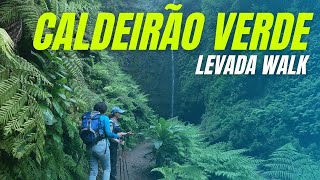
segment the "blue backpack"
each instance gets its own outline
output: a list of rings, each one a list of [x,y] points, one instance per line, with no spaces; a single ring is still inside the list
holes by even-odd
[[[86,145],[94,145],[101,140],[105,138],[105,134],[103,129],[104,125],[100,120],[101,114],[98,112],[87,112],[82,115],[82,119],[80,132],[80,136],[83,141]]]

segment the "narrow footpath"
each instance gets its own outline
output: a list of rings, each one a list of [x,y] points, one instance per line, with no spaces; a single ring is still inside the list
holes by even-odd
[[[152,180],[152,177],[150,177],[150,172],[153,166],[154,166],[154,162],[152,159],[152,154],[151,156],[152,148],[152,143],[142,143],[138,145],[133,149],[128,151],[123,154],[127,162],[119,160],[118,163],[118,180],[147,180]],[[122,166],[121,173],[121,179],[120,178],[120,165]],[[120,154],[120,159],[121,157],[121,152]]]

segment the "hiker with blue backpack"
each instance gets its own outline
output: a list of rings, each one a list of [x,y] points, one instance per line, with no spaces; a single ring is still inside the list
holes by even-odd
[[[128,134],[120,132],[116,133],[111,132],[110,127],[109,117],[103,114],[107,111],[107,106],[104,102],[100,102],[94,105],[94,111],[84,113],[82,116],[80,135],[81,138],[86,145],[87,146],[87,150],[89,157],[90,171],[89,180],[96,180],[98,173],[98,165],[100,160],[102,166],[103,172],[103,180],[109,180],[111,171],[110,158],[109,142],[108,138],[112,138],[119,139],[124,136]]]

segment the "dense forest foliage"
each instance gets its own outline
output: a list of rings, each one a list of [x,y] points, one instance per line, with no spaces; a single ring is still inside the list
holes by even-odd
[[[285,1],[203,0],[199,1],[189,0],[175,1],[183,4],[181,11],[186,15],[198,11],[205,14],[206,22],[201,44],[196,50],[188,52],[180,50],[174,52],[175,81],[174,114],[177,118],[166,120],[156,115],[166,118],[170,117],[172,74],[171,51],[98,51],[37,51],[31,46],[38,18],[42,13],[50,11],[61,17],[62,12],[90,12],[90,17],[85,36],[85,41],[90,41],[98,11],[118,12],[144,12],[157,11],[166,14],[171,13],[164,10],[164,6],[172,1],[150,0],[119,1],[113,0],[27,0],[1,0],[0,5],[0,174],[0,179],[86,179],[88,170],[84,147],[78,133],[79,118],[83,112],[91,110],[93,104],[99,101],[106,101],[109,107],[118,106],[127,110],[122,123],[124,129],[139,132],[154,141],[154,155],[157,166],[151,171],[155,178],[178,179],[318,179],[320,172],[319,140],[320,136],[320,96],[319,63],[319,18],[320,2],[296,0],[289,3]],[[230,54],[235,52],[213,52],[212,48],[217,12],[253,12],[315,12],[311,34],[304,40],[309,42],[307,52],[292,52],[287,50],[276,53],[285,54],[309,54],[308,76],[216,76],[206,77],[194,75],[198,54]],[[257,54],[257,52],[246,51],[237,54]],[[128,144],[132,145],[138,142],[134,137]],[[273,54],[274,52],[263,51],[258,54]],[[57,29],[46,29],[47,32],[53,32]]]
[[[93,104],[100,101],[106,101],[109,107],[120,106],[128,111],[123,118],[125,130],[137,131],[148,127],[151,122],[156,119],[154,112],[148,107],[146,95],[141,92],[137,84],[119,68],[119,64],[117,60],[109,56],[107,51],[95,52],[55,51],[35,51],[32,46],[32,39],[39,16],[44,12],[52,11],[59,16],[64,12],[89,12],[92,18],[90,22],[94,23],[97,13],[102,6],[98,1],[95,5],[86,1],[14,1],[8,0],[0,3],[0,46],[1,58],[0,67],[1,71],[0,82],[1,96],[0,107],[0,131],[1,135],[0,142],[0,179],[86,179],[89,165],[84,156],[85,148],[79,136],[78,126],[81,114],[86,111],[92,110]],[[93,26],[88,25],[86,37],[90,37],[93,31]]]
[[[175,81],[175,94],[174,115],[187,122],[198,124],[201,132],[205,135],[205,142],[212,144],[223,142],[228,142],[232,148],[240,149],[244,148],[248,150],[246,154],[268,161],[262,163],[257,167],[262,171],[268,171],[261,175],[270,179],[274,178],[283,179],[317,179],[315,174],[308,178],[306,169],[312,170],[311,166],[319,167],[319,140],[320,136],[319,121],[319,77],[319,26],[319,2],[309,2],[297,0],[291,2],[283,1],[244,1],[240,0],[234,1],[220,1],[202,0],[197,2],[190,0],[182,0],[177,2],[183,4],[182,11],[186,17],[189,13],[201,11],[206,17],[205,29],[200,46],[192,52],[182,51],[175,51],[174,56],[176,72]],[[285,50],[280,52],[264,51],[239,51],[235,52],[229,51],[218,52],[213,51],[213,41],[215,34],[217,12],[291,12],[295,14],[302,12],[315,12],[313,23],[307,23],[311,28],[310,34],[302,39],[308,43],[308,51],[293,51]],[[306,54],[311,55],[308,64],[308,71],[306,76],[263,76],[258,73],[253,76],[194,76],[197,60],[199,54],[255,54],[260,55],[275,54]],[[133,77],[150,96],[151,105],[162,117],[170,117],[170,111],[171,69],[171,51],[160,52],[158,57],[148,55],[152,53],[138,57],[138,52],[129,52],[123,59],[130,64],[124,63],[122,67],[126,72],[130,73]],[[300,158],[310,163],[310,167],[304,167],[304,173],[296,171],[303,163]],[[150,74],[158,75],[162,78],[166,77],[169,81],[165,83],[158,81],[159,76],[147,76]],[[153,7],[165,13],[163,3]],[[169,95],[165,93],[159,96],[159,91],[168,89]],[[249,41],[251,36],[244,36],[243,41]],[[258,66],[262,67],[262,59],[258,59]],[[281,159],[290,157],[294,159],[289,160]],[[139,69],[147,69],[137,73]],[[172,2],[165,0],[164,4]],[[296,158],[290,155],[297,154]],[[159,61],[163,62],[159,67]],[[230,40],[228,46],[232,45]],[[252,26],[252,22],[247,25]]]

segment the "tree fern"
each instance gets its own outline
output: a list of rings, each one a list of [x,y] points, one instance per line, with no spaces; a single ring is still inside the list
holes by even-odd
[[[16,47],[18,42],[21,40],[23,31],[23,27],[22,20],[18,20],[14,22],[5,27],[5,29],[8,33],[9,35],[12,39],[14,43],[15,47]]]
[[[34,31],[35,31],[38,19],[40,17],[41,13],[40,9],[38,7],[34,1],[35,0],[29,0],[25,1],[19,0],[4,0],[0,5],[0,24],[2,24],[2,27],[7,27],[8,25],[20,20],[22,16],[23,22],[23,23],[33,37]],[[44,6],[43,1],[40,5]]]
[[[0,82],[3,80],[8,78],[9,71],[7,71],[9,70],[4,67],[0,65]]]
[[[17,175],[16,178],[29,179],[41,179],[42,177],[43,176],[38,172],[42,170],[37,166],[36,165],[32,159],[33,158],[28,157],[18,161],[20,162],[16,164],[14,171],[15,171]]]
[[[185,165],[174,164],[172,167],[167,166],[156,168],[153,169],[152,172],[158,172],[162,174],[164,180],[179,180],[177,179],[184,180],[207,180],[208,178],[205,173],[205,172],[198,168],[189,164]]]
[[[17,93],[11,98],[3,104],[0,108],[0,125],[6,124],[6,122],[14,116],[27,101],[28,99],[27,94],[24,92],[20,92],[18,93]]]
[[[81,81],[83,81],[82,67],[79,67],[77,63],[74,63],[78,61],[75,60],[75,61],[72,59],[66,58],[64,59],[63,60],[64,64],[67,70],[72,74],[74,78],[79,79]]]
[[[4,55],[4,56],[0,58],[4,60],[7,58],[9,58],[9,59],[14,61],[14,54],[13,50],[14,44],[12,40],[5,30],[1,28],[0,29],[0,53]]]
[[[33,96],[34,97],[39,99],[40,100],[45,100],[48,105],[51,105],[52,102],[51,102],[50,98],[52,98],[52,95],[45,90],[36,85],[32,84],[24,84],[25,88],[29,95]]]
[[[242,179],[244,180],[249,179],[262,179],[258,174],[257,167],[259,161],[249,157],[242,155],[246,150],[230,150],[217,144],[198,150],[198,153],[192,155],[192,159],[195,159],[196,162],[198,162],[199,166],[203,168],[206,172],[212,176],[220,177],[224,177],[228,179],[235,179],[233,180]]]
[[[38,68],[23,58],[16,55],[13,50],[14,45],[8,34],[2,29],[0,29],[0,51],[1,65],[0,72],[1,76],[0,83],[1,95],[5,98],[1,98],[0,109],[1,114],[0,119],[0,133],[4,135],[0,140],[1,145],[0,149],[1,159],[7,158],[9,161],[4,163],[8,166],[12,166],[11,162],[19,160],[20,166],[15,167],[16,171],[9,170],[10,174],[18,178],[31,179],[38,177],[37,179],[48,179],[42,171],[40,164],[44,164],[49,159],[45,159],[46,154],[52,154],[52,152],[44,151],[44,147],[49,138],[44,136],[53,132],[47,131],[44,123],[45,119],[42,109],[39,108],[39,104],[45,102],[50,106],[52,95],[47,91],[47,87],[54,86],[53,90],[57,89],[58,86],[65,87],[64,83],[57,83],[51,84],[46,77],[46,73],[40,72]],[[29,27],[29,33],[34,29],[40,10],[36,3],[30,1],[26,2],[18,1],[7,1],[6,3],[14,4],[14,8],[18,13],[24,17],[24,25]],[[75,171],[65,167],[75,166],[75,161],[67,160],[67,156],[64,152],[60,150],[61,154],[54,154],[57,157],[62,154],[63,156],[52,171],[51,174],[59,174],[55,172],[61,172],[59,179],[70,179],[73,171],[75,175]],[[30,176],[26,174],[25,169],[32,170],[29,168],[22,168],[24,166],[34,167]],[[84,177],[83,171],[79,165],[78,174]],[[56,103],[50,107],[57,109],[60,106]],[[61,149],[65,146],[61,143],[56,146]],[[31,160],[25,161],[29,157],[35,157]],[[40,56],[47,58],[44,53]],[[80,142],[76,145],[80,148]],[[74,128],[73,133],[78,130]],[[53,134],[56,140],[57,135]],[[76,147],[77,151],[82,150]],[[55,98],[53,102],[58,102]],[[76,127],[78,125],[74,124],[72,126]],[[1,172],[5,169],[2,167]],[[0,11],[4,7],[1,6]],[[60,71],[56,71],[58,75]],[[53,93],[56,97],[56,92]]]
[[[0,63],[1,64],[7,68],[9,68],[14,70],[12,73],[23,82],[29,82],[33,81],[38,84],[40,83],[44,83],[46,85],[51,85],[51,84],[43,75],[38,69],[21,57],[18,56],[14,54],[13,49],[13,42],[9,36],[6,32],[6,31],[0,28],[0,53],[0,57],[2,60]]]
[[[0,83],[0,98],[1,96],[0,102],[0,106],[14,95],[20,87],[20,84],[18,78],[14,77],[11,78],[6,80],[5,80]]]
[[[19,14],[17,10],[16,9],[16,3],[14,3],[11,1],[5,0],[7,1],[2,1],[0,4],[1,9],[0,14],[0,24],[4,25],[5,24],[9,24],[13,22],[18,20],[19,18]]]
[[[26,120],[30,113],[30,107],[26,106],[23,106],[19,112],[18,112],[16,116],[10,119],[7,123],[4,128],[4,135],[6,136],[10,135],[16,131],[23,130],[21,129],[24,121]]]
[[[43,74],[43,73],[38,70],[35,66],[28,62],[24,59],[18,56],[16,56],[16,60],[17,59],[19,64],[15,63],[11,65],[13,65],[12,68],[16,70],[16,75],[20,77],[23,82],[33,82],[36,84],[44,83],[44,85],[48,85],[50,86],[52,85]]]
[[[18,0],[13,0],[17,2],[17,10],[19,13],[23,18],[23,22],[27,28],[33,38],[34,33],[36,29],[38,20],[41,14],[41,12],[38,8],[33,0],[28,0],[24,1]]]
[[[251,180],[261,179],[257,170],[257,166],[260,161],[254,159],[243,155],[243,153],[247,151],[242,149],[236,150],[230,150],[229,146],[219,144],[210,146],[202,141],[202,135],[199,129],[193,126],[189,125],[186,126],[174,119],[167,120],[161,119],[152,128],[154,143],[156,161],[159,168],[153,169],[163,174],[164,178],[173,176],[176,179],[205,179],[224,178],[232,180],[242,180],[253,179]]]
[[[38,107],[37,102],[30,92],[31,92],[30,87],[26,86],[27,84],[32,85],[35,83],[39,85],[51,85],[38,69],[24,59],[15,55],[12,49],[13,47],[12,42],[5,31],[0,29],[1,33],[0,40],[1,47],[0,52],[2,60],[2,69],[6,69],[7,71],[0,82],[1,96],[2,96],[0,106],[0,127],[3,131],[3,138],[0,140],[2,145],[0,149],[2,150],[14,158],[21,159],[31,154],[35,155],[36,162],[40,163],[42,158],[44,142],[45,142],[44,136],[46,132],[44,125],[44,119]]]
[[[271,154],[269,159],[264,163],[263,162],[264,171],[262,174],[267,178],[275,179],[292,180],[317,180],[320,174],[319,168],[320,166],[313,162],[309,156],[298,152],[298,151],[293,145],[289,143],[281,147]]]
[[[84,52],[43,51],[35,51],[22,46],[17,48],[6,31],[0,28],[0,90],[1,96],[0,109],[1,114],[0,119],[0,158],[7,160],[0,163],[0,177],[5,177],[21,179],[86,179],[87,163],[84,158],[77,164],[78,158],[84,155],[83,144],[78,133],[78,122],[82,112],[89,111],[95,102],[107,99],[110,106],[116,105],[127,108],[128,112],[124,117],[124,129],[136,130],[141,125],[148,128],[148,124],[154,117],[154,113],[146,104],[147,100],[136,85],[131,87],[127,85],[135,83],[121,71],[116,62],[111,62],[99,53]],[[58,17],[65,11],[72,11],[78,14],[84,11],[92,11],[89,24],[93,24],[94,14],[98,14],[100,4],[94,5],[83,0],[77,1],[56,0],[48,1],[43,0],[15,1],[5,0],[6,6],[0,6],[0,12],[11,6],[17,14],[17,18],[8,14],[3,26],[13,28],[16,33],[11,34],[15,42],[21,39],[13,36],[19,36],[21,30],[24,34],[22,41],[31,41],[38,16],[48,10],[53,11]],[[98,77],[91,76],[92,66],[96,63],[102,64],[101,60],[105,64],[102,66],[112,72],[107,77],[103,74],[95,73]],[[124,87],[122,97],[116,97],[102,89],[110,84],[113,88]],[[19,56],[17,50],[21,49],[32,52],[27,58]],[[90,82],[103,81],[101,88],[96,86]],[[85,39],[93,30],[93,25],[87,29]],[[22,26],[16,25],[11,27],[11,23],[23,22]],[[54,31],[50,29],[44,29],[49,32]],[[114,86],[117,82],[119,86]]]
[[[49,8],[46,0],[36,0],[38,1],[34,1],[38,4],[39,4],[39,9],[43,12],[48,12],[49,10]]]

